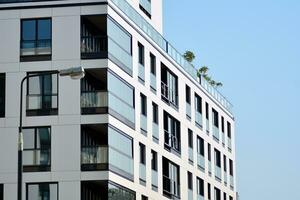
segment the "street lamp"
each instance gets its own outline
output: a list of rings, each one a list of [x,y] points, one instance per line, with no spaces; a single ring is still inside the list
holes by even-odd
[[[22,119],[23,91],[23,83],[28,80],[28,78],[41,76],[42,75],[47,75],[58,74],[61,76],[68,76],[75,80],[83,78],[85,76],[85,72],[83,68],[81,67],[73,67],[75,68],[64,69],[59,71],[43,72],[35,74],[26,75],[22,80],[21,82],[20,97],[20,117],[19,126],[18,145],[18,179],[17,184],[18,200],[22,200],[22,179],[23,165],[22,160],[23,146]]]

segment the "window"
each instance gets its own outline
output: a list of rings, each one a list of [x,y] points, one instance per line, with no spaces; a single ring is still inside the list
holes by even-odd
[[[193,148],[193,134],[192,130],[188,129],[188,146],[191,148]]]
[[[188,171],[187,173],[188,181],[188,188],[189,190],[193,190],[193,177],[192,173]]]
[[[227,132],[228,138],[231,138],[231,126],[230,122],[227,122]]]
[[[21,45],[20,43],[21,49],[21,61],[31,61],[50,60],[51,58],[52,29],[51,20],[50,18],[43,18],[41,19],[25,19],[21,20]]]
[[[150,72],[154,75],[156,75],[156,58],[151,52],[150,54]]]
[[[215,193],[215,197],[214,200],[221,200],[221,193],[220,189],[219,189],[215,187],[214,189]]]
[[[152,170],[157,171],[158,164],[157,161],[158,161],[157,158],[157,152],[156,152],[153,150],[151,150],[151,156],[152,154],[151,162],[151,166]]]
[[[158,124],[158,105],[153,102],[152,101],[152,106],[153,114],[152,112],[153,116],[153,123]]]
[[[227,160],[226,155],[223,155],[223,160],[224,172],[227,172]]]
[[[195,109],[198,113],[202,113],[202,98],[196,94],[195,95]]]
[[[136,199],[136,195],[134,191],[128,189],[117,184],[110,182],[109,181],[108,188],[108,200],[134,200]],[[90,200],[89,198],[88,200]]]
[[[198,136],[197,137],[197,150],[198,154],[203,155],[201,156],[205,156],[205,152],[204,151],[205,147],[204,146],[204,142],[203,138],[202,138]]]
[[[141,200],[148,200],[148,197],[147,197],[143,195],[141,196]]]
[[[206,119],[209,120],[209,106],[207,102],[205,103],[206,113]]]
[[[4,191],[3,184],[0,184],[0,200],[4,200]]]
[[[224,121],[224,117],[222,115],[221,120],[221,130],[224,134],[225,128],[224,125],[225,127]]]
[[[229,196],[229,200],[233,200],[233,197],[231,196]]]
[[[144,66],[145,62],[144,64],[145,61],[144,48],[144,47],[141,43],[138,43],[138,52],[139,58],[138,56],[139,61],[139,65],[140,64]]]
[[[233,162],[230,158],[229,160],[229,172],[232,177],[233,175]]]
[[[187,84],[186,87],[186,102],[189,104],[191,104],[191,90],[189,86]]]
[[[27,87],[27,110],[26,112],[28,116],[47,115],[57,115],[58,113],[58,74],[46,75],[41,74],[40,76],[32,77],[31,76],[28,80]],[[40,74],[38,73],[29,73],[28,75],[36,74]]]
[[[162,162],[163,160],[163,193],[170,198],[175,197],[180,197],[180,170],[179,166],[175,164],[167,159],[163,157]]]
[[[27,184],[26,191],[27,189],[27,200],[38,200],[36,199],[43,200],[50,200],[48,199],[54,200],[58,200],[58,184],[56,183],[47,183],[33,184],[29,183],[31,184]]]
[[[140,163],[146,165],[146,148],[144,144],[140,143],[139,142],[140,156]]]
[[[208,160],[211,161],[211,146],[212,145],[208,144]]]
[[[176,108],[178,107],[178,77],[174,74],[162,63],[161,64],[161,89],[162,99],[166,102],[170,104]]]
[[[141,99],[141,114],[145,116],[147,116],[147,100],[146,96],[141,93],[140,95]]]
[[[221,167],[221,155],[220,151],[219,151],[216,149],[214,150],[215,154],[215,164],[217,167]]]
[[[204,180],[198,177],[197,178],[197,194],[203,197],[204,197]]]
[[[151,0],[140,0],[139,6],[140,8],[146,15],[147,16],[151,19]]]
[[[5,117],[5,90],[6,92],[5,87],[6,87],[5,84],[5,74],[0,74],[0,118],[3,117]]]
[[[180,135],[180,123],[176,119],[166,112],[164,110],[164,121],[165,139],[165,148],[167,148],[169,150],[173,149],[176,152],[180,152],[180,140],[181,142]]]
[[[51,155],[51,142],[50,127],[37,127],[35,128],[27,128],[23,129],[24,141],[23,162],[24,167],[24,171],[30,172],[33,171],[50,171]]]
[[[214,109],[212,109],[213,119],[213,125],[218,128],[219,126],[219,120],[218,116],[219,116],[217,111]]]
[[[227,200],[227,196],[225,192],[223,194],[223,200]]]
[[[211,186],[208,182],[208,186],[207,184],[208,188],[207,186],[208,194],[208,199],[210,200],[211,198]]]

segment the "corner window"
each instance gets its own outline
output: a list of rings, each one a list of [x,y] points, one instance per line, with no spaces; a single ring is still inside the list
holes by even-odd
[[[44,75],[40,74],[42,75],[36,77],[32,77],[28,79],[27,88],[27,116],[52,115],[57,115],[58,113],[58,76],[57,74],[49,75]],[[39,74],[37,73],[29,73],[29,75],[35,74]]]
[[[5,87],[6,89],[5,82],[5,74],[0,74],[0,118],[3,117],[5,117]]]
[[[32,61],[51,60],[51,56],[52,50],[51,51],[52,41],[52,30],[51,19],[49,18],[43,18],[39,19],[25,19],[21,20],[21,42],[20,46],[21,50],[20,49],[21,57],[21,61]]]
[[[58,200],[58,184],[56,183],[45,183],[33,184],[29,183],[31,184],[27,184],[26,188],[27,194],[27,200],[33,200],[37,199],[42,200],[47,200],[49,199],[54,200]]]
[[[50,127],[38,127],[34,128],[27,128],[23,129],[24,141],[23,161],[24,169],[25,172],[40,171],[50,171],[51,161],[51,142]]]

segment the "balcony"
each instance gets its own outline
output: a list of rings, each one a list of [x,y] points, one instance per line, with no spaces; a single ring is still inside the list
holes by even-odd
[[[107,169],[108,159],[108,146],[86,146],[81,148],[81,161],[82,169],[85,170],[90,170],[88,169],[95,170]]]
[[[157,83],[156,76],[152,73],[150,73],[150,86],[152,90],[152,91],[156,92],[157,88]]]
[[[188,156],[189,162],[193,163],[194,159],[193,156],[194,158],[193,152],[193,148],[189,147],[188,148]]]
[[[146,185],[146,165],[145,165],[141,163],[140,162],[139,169],[139,176],[140,182],[142,185]]]
[[[108,54],[107,42],[108,38],[105,36],[97,35],[99,36],[81,36],[81,58],[84,59],[92,59],[107,58]]]
[[[176,107],[177,109],[178,103],[178,97],[175,90],[171,89],[168,85],[163,82],[161,82],[161,93],[163,100],[164,100],[169,103],[170,103]]]
[[[113,165],[113,166],[117,166],[118,169],[114,170],[117,171],[121,170],[123,172],[121,173],[126,173],[126,176],[132,178],[133,180],[134,168],[133,159],[130,157],[115,149],[110,147],[109,150],[109,163]]]
[[[139,63],[138,66],[138,77],[140,82],[144,83],[145,81],[145,69],[144,65],[143,65]]]
[[[232,190],[234,187],[234,178],[231,174],[229,180],[230,178],[230,186]]]
[[[212,165],[210,160],[208,160],[208,172],[210,176],[212,172]]]
[[[231,138],[228,137],[227,142],[228,146],[228,150],[231,151],[232,149],[232,143]]]
[[[221,168],[215,165],[215,177],[218,181],[222,180],[221,172]]]
[[[154,141],[158,142],[159,140],[159,128],[158,124],[157,124],[153,122],[152,123],[152,136]]]
[[[196,111],[195,112],[195,122],[196,126],[200,127],[201,129],[203,127],[202,116],[202,114],[200,112]]]
[[[142,16],[125,0],[112,0],[113,3],[131,20],[151,39],[163,50],[186,72],[197,82],[200,82],[200,87],[204,88],[219,104],[221,104],[230,114],[232,109],[232,104],[215,88],[209,84],[206,80],[202,78],[199,80],[197,76],[197,70],[188,62],[183,58],[181,53],[174,48],[153,26]]]
[[[205,160],[204,156],[198,153],[197,156],[197,161],[198,169],[199,167],[201,171],[205,171]]]
[[[206,119],[206,132],[209,133],[210,131],[210,124],[208,119]]]
[[[213,137],[218,143],[219,141],[219,128],[214,125],[213,126]]]
[[[151,183],[152,181],[152,190],[153,188],[156,192],[158,188],[158,172],[154,170],[152,170]]]
[[[189,189],[188,190],[188,200],[193,200],[193,190]]]
[[[82,113],[86,114],[93,113],[93,114],[97,113],[101,113],[103,112],[102,109],[108,107],[108,92],[104,91],[93,91],[91,92],[85,91],[81,93],[81,107]]]
[[[227,176],[227,172],[225,171],[223,171],[224,179],[224,184],[227,185],[227,181],[228,177]]]
[[[180,199],[180,185],[175,181],[166,176],[163,176],[163,191],[164,195],[165,195],[173,199]]]
[[[186,102],[186,115],[188,119],[191,119],[191,105],[190,104]]]
[[[169,150],[175,150],[175,152],[180,153],[180,142],[176,136],[172,134],[165,130],[165,135],[164,133],[165,141],[165,148],[167,148]]]

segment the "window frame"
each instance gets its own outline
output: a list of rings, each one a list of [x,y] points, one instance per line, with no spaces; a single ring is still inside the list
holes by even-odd
[[[2,101],[3,99],[2,105],[0,105],[0,118],[5,118],[6,112],[6,74],[4,73],[0,73],[0,80],[4,81],[3,82],[3,86],[1,85],[0,86],[1,91],[3,94],[2,99],[3,97]],[[1,99],[1,95],[0,97]],[[0,83],[1,84],[1,82]]]
[[[29,194],[28,190],[30,185],[39,185],[46,184],[53,185],[51,184],[56,185],[57,189],[56,192],[57,190],[57,198],[55,199],[59,200],[59,183],[57,182],[33,182],[29,183],[26,183],[26,200],[30,200],[29,198]]]

